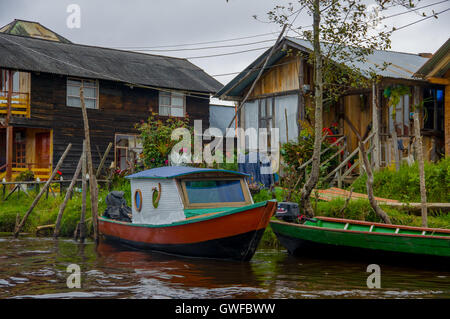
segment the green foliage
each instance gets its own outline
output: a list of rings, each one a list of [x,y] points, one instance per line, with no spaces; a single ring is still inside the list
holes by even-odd
[[[299,170],[299,167],[313,157],[314,145],[314,129],[304,123],[301,130],[297,141],[291,141],[282,145],[281,152],[284,162],[285,177],[282,182],[284,187],[291,188],[294,186],[300,173],[304,176],[304,169]],[[324,177],[338,165],[339,156],[334,157],[331,161],[327,161],[339,150],[337,145],[331,147],[328,151],[321,156],[321,163],[329,162],[320,166],[318,187],[320,188]],[[322,151],[329,147],[333,143],[326,138],[322,143],[321,149]],[[301,188],[305,181],[303,178],[297,186]],[[309,174],[311,169],[311,165],[307,165],[306,170]]]
[[[171,139],[171,133],[177,128],[189,128],[192,132],[192,128],[189,127],[189,119],[187,116],[182,118],[174,117],[170,117],[166,119],[157,118],[157,113],[152,113],[147,122],[144,122],[137,125],[143,145],[142,159],[146,169],[164,166],[168,166],[168,156],[173,147],[179,141]]]
[[[385,89],[383,93],[384,97],[388,98],[388,107],[393,106],[392,111],[392,115],[391,115],[395,122],[396,116],[396,108],[395,106],[399,103],[402,96],[407,95],[411,96],[411,91],[410,87],[403,85],[396,85],[394,86],[390,86],[386,88]]]
[[[405,202],[421,202],[420,193],[419,172],[417,162],[411,166],[405,164],[401,166],[398,172],[397,171],[386,168],[374,173],[374,192],[375,196],[399,200]],[[448,157],[437,163],[425,162],[425,180],[427,192],[427,202],[450,202],[450,157]],[[366,193],[366,174],[358,178],[352,185],[355,192]]]
[[[275,199],[279,202],[283,201],[285,196],[285,190],[281,188],[277,187],[276,186],[273,190],[273,191],[263,188],[257,193],[253,196],[253,200],[255,203],[269,200],[274,199]]]
[[[35,179],[34,173],[30,170],[27,170],[22,172],[14,179],[17,181],[34,181]]]

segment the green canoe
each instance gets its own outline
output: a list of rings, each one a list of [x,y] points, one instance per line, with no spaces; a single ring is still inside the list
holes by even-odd
[[[302,224],[290,223],[277,220],[271,220],[270,225],[280,242],[292,254],[305,254],[312,250],[318,250],[323,253],[323,248],[330,248],[334,250],[346,248],[372,253],[376,251],[383,253],[389,253],[415,255],[423,255],[450,258],[450,229],[438,229],[384,224],[345,219],[322,217],[317,217]]]

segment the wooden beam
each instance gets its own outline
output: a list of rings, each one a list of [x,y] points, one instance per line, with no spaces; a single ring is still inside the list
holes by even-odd
[[[372,87],[372,128],[374,133],[373,141],[374,149],[373,153],[374,161],[374,169],[377,171],[380,167],[380,161],[381,155],[380,157],[381,150],[379,130],[379,118],[378,95],[378,88],[375,82],[373,82]]]
[[[426,79],[430,82],[430,83],[444,85],[450,85],[450,80],[446,78],[430,77]]]
[[[5,175],[7,183],[8,182],[12,182],[12,172],[13,152],[13,127],[8,125],[6,129],[6,177]]]
[[[112,143],[110,142],[102,158],[97,170],[96,175],[96,177],[97,179],[100,175],[101,171],[103,167],[107,157],[112,147]]]
[[[97,199],[98,195],[98,191],[96,179],[93,166],[91,149],[89,124],[85,102],[84,100],[83,89],[84,88],[80,87],[80,96],[83,120],[84,124],[85,145],[87,161],[87,166],[89,174],[89,180],[91,203],[91,209],[93,226],[94,240],[97,242],[99,238],[98,233],[98,201]]]
[[[71,182],[66,192],[66,194],[63,202],[61,205],[58,213],[53,236],[56,238],[59,236],[60,229],[62,217],[67,204],[71,196],[72,192],[77,180],[81,170],[82,159],[83,154],[82,154],[79,161]],[[61,185],[60,183],[60,189],[61,187],[62,183]]]

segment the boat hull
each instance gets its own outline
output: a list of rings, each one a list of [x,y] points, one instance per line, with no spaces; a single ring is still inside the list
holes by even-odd
[[[252,205],[231,210],[225,212],[196,217],[168,225],[146,225],[121,222],[108,219],[103,217],[99,217],[99,231],[104,239],[139,249],[147,250],[192,257],[227,259],[243,261],[249,261],[254,254],[266,227],[276,208],[276,202],[269,201],[265,203]]]
[[[349,255],[359,256],[366,255],[366,256],[383,255],[386,257],[399,256],[419,256],[421,255],[448,259],[450,256],[450,236],[435,236],[415,235],[416,229],[404,227],[404,229],[409,230],[408,234],[395,233],[396,227],[377,224],[377,227],[388,227],[392,229],[392,232],[387,233],[358,230],[349,230],[329,228],[283,222],[281,221],[271,221],[270,225],[280,242],[291,254],[300,255],[304,254],[313,255],[317,253],[322,254],[326,251],[329,256],[339,256],[346,252],[351,253]],[[370,227],[373,223],[358,222],[358,229],[364,229],[365,226]],[[417,232],[421,229],[417,227]]]

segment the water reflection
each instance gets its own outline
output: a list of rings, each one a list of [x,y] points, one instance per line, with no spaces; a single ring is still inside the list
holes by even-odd
[[[97,246],[89,241],[83,244],[67,239],[34,238],[30,237],[16,239],[4,236],[0,241],[0,298],[262,298],[446,298],[450,297],[450,271],[436,271],[381,264],[381,281],[382,289],[368,289],[366,285],[367,273],[367,263],[354,261],[350,262],[312,258],[301,258],[288,255],[285,251],[259,249],[250,263],[186,258],[121,248],[102,242]],[[82,271],[82,289],[67,289],[66,282],[68,275],[65,268],[72,263],[78,264]]]

